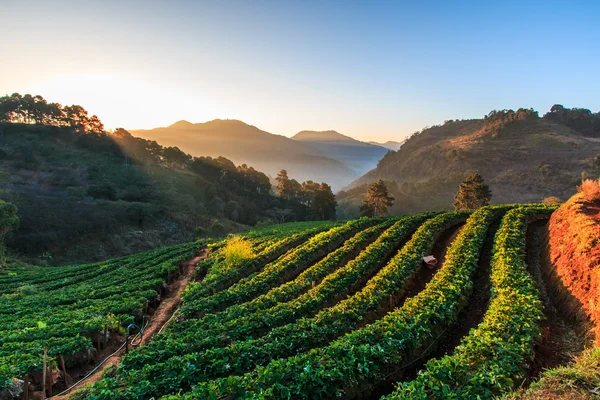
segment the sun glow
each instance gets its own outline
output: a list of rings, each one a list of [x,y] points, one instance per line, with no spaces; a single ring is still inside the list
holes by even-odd
[[[193,102],[156,83],[146,81],[107,75],[70,75],[57,77],[53,79],[37,83],[27,89],[26,93],[41,94],[48,102],[57,102],[66,105],[77,104],[82,106],[91,114],[96,114],[102,121],[107,129],[113,129],[117,127],[124,127],[129,129],[140,128],[150,128],[169,125],[178,119],[182,119],[198,113],[202,106],[196,98]],[[195,114],[192,109],[196,110]]]

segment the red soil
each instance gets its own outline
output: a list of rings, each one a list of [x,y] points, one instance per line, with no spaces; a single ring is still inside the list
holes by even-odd
[[[550,232],[550,257],[552,262],[556,267],[556,271],[565,286],[580,303],[583,309],[594,325],[594,331],[596,338],[600,343],[600,204],[597,200],[592,202],[586,193],[579,193],[571,198],[552,215],[549,228]]]

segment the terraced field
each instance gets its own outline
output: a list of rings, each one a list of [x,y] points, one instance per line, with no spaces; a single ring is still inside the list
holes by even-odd
[[[527,239],[528,227],[541,226],[555,209],[543,205],[489,206],[473,212],[442,212],[390,218],[362,219],[339,223],[284,226],[246,234],[255,254],[232,265],[226,262],[223,248],[227,241],[189,244],[95,265],[46,269],[45,274],[33,269],[0,271],[2,312],[8,320],[0,322],[0,362],[5,386],[9,379],[39,370],[42,351],[47,346],[52,364],[62,356],[74,356],[94,346],[96,336],[106,331],[115,333],[150,309],[167,274],[175,273],[182,260],[192,258],[203,246],[211,249],[209,257],[197,264],[195,281],[186,288],[181,306],[169,323],[145,345],[135,348],[93,385],[73,393],[74,399],[334,399],[400,399],[495,398],[533,380],[541,365],[531,368],[538,355],[545,315],[544,283],[531,265],[533,246]],[[431,268],[422,261],[425,255],[435,255],[439,263]],[[17,351],[14,342],[27,347],[30,351]]]

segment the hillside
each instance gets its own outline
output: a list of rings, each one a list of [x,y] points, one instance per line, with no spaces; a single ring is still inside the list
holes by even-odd
[[[214,120],[204,123],[192,123],[181,121],[167,127],[148,130],[130,130],[134,136],[156,141],[166,146],[175,146],[195,156],[227,157],[237,164],[247,164],[274,177],[282,169],[287,170],[290,176],[298,181],[311,180],[318,182],[328,182],[335,190],[350,182],[359,175],[347,165],[331,157],[310,144],[266,132],[240,121],[234,120]]]
[[[378,161],[390,150],[381,146],[374,145],[356,140],[352,138],[341,134],[335,131],[302,131],[292,137],[293,140],[305,143],[310,145],[329,157],[339,161],[351,168],[357,175],[361,175],[376,167]]]
[[[21,226],[9,242],[11,250],[36,263],[99,260],[191,240],[195,237],[194,231],[207,235],[220,235],[269,219],[268,210],[279,207],[285,208],[288,203],[270,194],[270,183],[267,176],[253,169],[236,166],[227,159],[193,158],[177,149],[163,147],[156,143],[133,137],[126,131],[119,130],[113,134],[98,132],[75,132],[73,128],[13,123],[0,125],[0,197],[18,206]]]
[[[55,268],[48,280],[40,283],[39,270],[14,267],[0,273],[0,280],[8,284],[2,304],[10,308],[19,301],[30,306],[33,319],[18,315],[1,322],[0,339],[7,343],[2,350],[18,346],[27,349],[29,355],[12,358],[0,351],[0,390],[8,385],[11,377],[39,370],[42,337],[51,336],[50,351],[53,372],[58,373],[57,355],[65,355],[67,376],[78,377],[76,363],[87,348],[92,364],[102,358],[91,347],[114,349],[125,341],[116,333],[133,319],[139,324],[143,316],[157,314],[174,293],[149,292],[136,295],[142,298],[112,317],[99,315],[90,322],[79,315],[95,315],[96,300],[80,305],[65,301],[50,312],[53,320],[65,322],[71,313],[73,324],[48,326],[47,331],[33,330],[26,335],[20,327],[34,325],[38,315],[34,308],[38,301],[57,301],[51,288],[63,283],[68,293],[78,293],[80,274],[86,286],[98,291],[105,283],[135,275],[141,266],[151,272],[155,286],[175,276],[179,264],[185,279],[189,274],[189,262],[181,263],[182,258],[198,262],[198,254],[208,256],[196,265],[196,275],[183,294],[178,316],[156,335],[154,315],[142,346],[134,345],[129,354],[117,353],[120,366],[89,385],[76,388],[72,399],[102,400],[164,398],[175,399],[310,398],[317,393],[319,398],[370,398],[379,400],[469,398],[492,399],[527,387],[539,377],[561,373],[573,356],[580,353],[584,343],[579,336],[563,337],[551,327],[553,312],[548,308],[552,282],[547,276],[547,248],[538,240],[556,206],[533,205],[513,206],[487,206],[475,211],[430,213],[401,217],[362,218],[337,224],[285,224],[250,232],[218,242],[179,246],[101,265],[102,274],[96,279],[88,273],[99,265]],[[567,378],[580,380],[570,388],[593,390],[592,369]],[[422,256],[431,254],[438,260],[437,265],[425,266]],[[241,245],[249,252],[243,257],[231,258]],[[166,269],[151,266],[154,258],[160,257]],[[73,275],[74,280],[56,282],[61,274]],[[63,379],[58,379],[51,392],[64,388]],[[30,389],[41,390],[38,377]],[[103,325],[112,332],[107,343]],[[84,327],[87,333],[83,338],[75,334]],[[41,288],[46,290],[42,296],[35,294]],[[586,365],[598,364],[590,357]]]
[[[492,201],[496,203],[537,202],[548,196],[557,196],[564,200],[574,193],[575,185],[581,181],[581,172],[596,175],[600,166],[596,157],[600,152],[600,117],[586,110],[566,109],[561,106],[556,106],[541,119],[534,110],[526,110],[493,112],[481,119],[448,121],[442,125],[429,128],[415,134],[397,151],[388,153],[376,168],[346,187],[337,200],[348,214],[354,211],[366,191],[366,184],[382,179],[389,182],[390,188],[397,201],[392,211],[396,213],[449,208],[460,181],[469,173],[479,172],[490,186],[493,193]]]

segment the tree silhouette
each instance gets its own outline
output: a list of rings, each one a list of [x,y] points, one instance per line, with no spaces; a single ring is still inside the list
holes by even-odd
[[[294,189],[291,181],[288,175],[286,170],[281,170],[278,174],[276,178],[277,183],[276,188],[277,193],[279,197],[286,200],[290,200],[294,198]]]
[[[322,183],[315,192],[314,196],[311,202],[311,211],[313,215],[321,220],[334,220],[336,216],[336,212],[337,202],[333,193],[330,186],[326,183]]]
[[[456,210],[461,210],[476,209],[483,206],[488,205],[492,195],[492,193],[488,185],[484,183],[482,176],[477,173],[471,175],[462,181],[459,187],[459,190],[454,199],[454,206]]]
[[[395,199],[389,195],[385,183],[381,179],[368,187],[367,199],[363,200],[360,209],[361,215],[370,217],[379,215],[383,215],[387,212],[388,208],[392,206]]]

